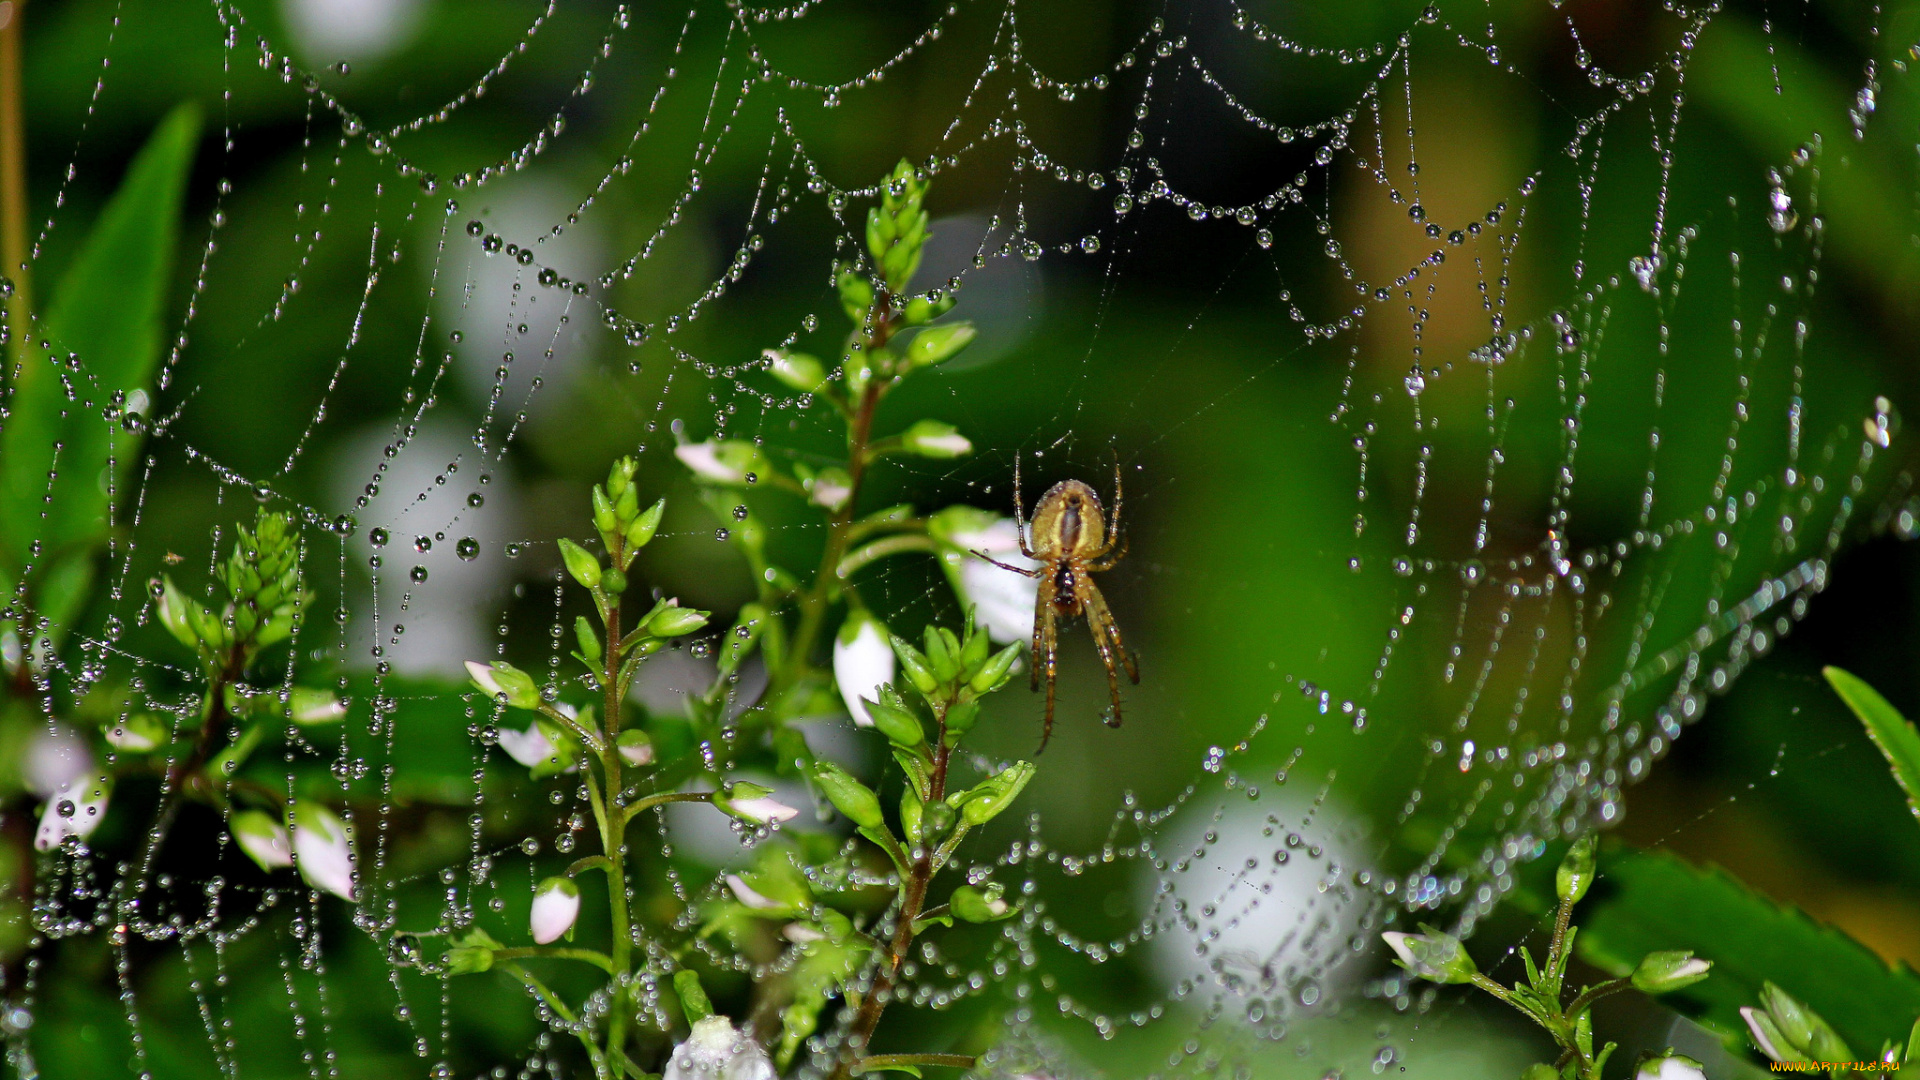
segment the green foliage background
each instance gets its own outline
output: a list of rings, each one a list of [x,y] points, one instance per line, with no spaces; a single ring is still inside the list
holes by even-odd
[[[1103,477],[1109,444],[1128,462],[1132,554],[1105,586],[1147,672],[1118,734],[1093,722],[1105,688],[1089,651],[1069,652],[1062,721],[1032,795],[1050,840],[1070,849],[1099,844],[1122,788],[1157,806],[1179,794],[1210,746],[1234,744],[1265,713],[1282,732],[1237,767],[1270,775],[1314,718],[1285,676],[1359,687],[1376,660],[1393,606],[1391,524],[1350,542],[1356,470],[1348,433],[1328,423],[1350,369],[1344,344],[1305,347],[1277,292],[1318,313],[1351,302],[1303,217],[1287,218],[1269,252],[1229,222],[1194,223],[1162,204],[1114,226],[1110,197],[1010,170],[1004,142],[938,178],[933,216],[1026,212],[1050,246],[1101,233],[1099,255],[1052,256],[1022,272],[1030,304],[1018,345],[989,364],[927,376],[888,403],[895,421],[935,414],[960,426],[981,453],[872,498],[1006,507],[1013,453],[1045,450],[1044,479]],[[251,498],[209,476],[210,460],[297,503],[346,514],[336,474],[363,421],[399,418],[444,197],[484,218],[496,189],[422,192],[357,143],[337,153],[337,124],[239,47],[225,55],[213,5],[35,0],[24,10],[31,221],[54,223],[32,272],[50,332],[137,385],[156,370],[189,303],[196,321],[153,416],[177,414],[146,468],[121,446],[116,477],[145,491],[129,582],[144,582],[166,551],[205,564],[211,529],[251,515]],[[1653,308],[1630,290],[1614,312],[1579,454],[1574,548],[1630,534],[1644,483],[1652,372],[1670,373],[1656,499],[1677,516],[1706,504],[1743,368],[1727,329],[1767,286],[1766,172],[1819,131],[1825,255],[1806,348],[1808,445],[1857,426],[1876,393],[1910,403],[1920,250],[1915,237],[1912,83],[1894,66],[1920,31],[1920,8],[1888,5],[1876,36],[1857,5],[1819,3],[1789,11],[1733,4],[1692,50],[1667,220],[1702,227],[1704,250],[1759,252],[1744,296],[1717,266],[1690,277],[1667,359],[1656,354]],[[1871,743],[1817,676],[1822,663],[1841,662],[1915,713],[1916,555],[1884,533],[1906,494],[1904,443],[1873,467],[1832,585],[1797,633],[1712,706],[1647,782],[1629,789],[1622,841],[1702,861],[1839,925],[1884,958],[1920,958],[1920,835]],[[1576,296],[1575,261],[1618,275],[1645,249],[1659,177],[1645,124],[1621,119],[1590,205],[1574,196],[1580,166],[1558,152],[1593,105],[1555,7],[1444,5],[1450,19],[1498,23],[1520,80],[1441,40],[1414,51],[1421,170],[1436,220],[1467,220],[1537,169],[1543,179],[1514,264],[1510,324],[1535,323]],[[752,593],[650,420],[682,417],[696,438],[711,429],[710,386],[657,340],[634,350],[609,341],[524,425],[511,461],[529,555],[493,601],[512,610],[516,649],[540,649],[556,536],[576,532],[585,487],[644,437],[640,490],[670,495],[673,513],[641,576],[694,606],[730,613]],[[704,8],[674,55],[684,9],[644,6],[555,147],[522,176],[581,196],[623,152],[667,65],[679,72],[630,168],[591,208],[608,252],[637,250],[687,179],[727,28]],[[1302,124],[1344,107],[1372,69],[1282,58],[1230,32],[1222,8],[1095,2],[1024,5],[1018,23],[1039,64],[1066,79],[1098,74],[1158,16],[1184,28],[1262,114]],[[52,430],[46,380],[19,374],[0,446],[9,583],[30,535],[59,540],[42,573],[66,575],[74,626],[98,634],[110,612],[94,462],[69,463],[48,523],[35,525]],[[538,6],[516,0],[427,0],[421,27],[401,53],[341,73],[305,56],[323,86],[376,124],[399,122],[453,96],[522,41]],[[558,108],[613,16],[607,3],[562,4],[491,92],[405,143],[406,158],[444,178],[509,153]],[[444,684],[406,684],[394,758],[402,829],[389,866],[433,894],[432,872],[464,859],[472,761],[455,670]],[[978,71],[941,61],[906,65],[837,110],[797,94],[781,100],[829,177],[849,189],[929,151]],[[606,299],[643,322],[676,312],[726,270],[774,122],[765,104],[742,113],[662,252]],[[726,303],[674,337],[689,354],[735,364],[778,341],[805,312],[833,312],[827,271],[841,231],[816,200],[782,225]],[[1369,743],[1314,744],[1350,811],[1390,832],[1443,706],[1433,686],[1446,640],[1416,628]],[[57,945],[37,989],[35,1050],[46,1076],[118,1075],[131,1049],[110,954],[98,935]],[[1170,114],[1154,145],[1186,191],[1230,205],[1258,197],[1303,165],[1298,154],[1236,126],[1197,80],[1154,98]],[[407,1075],[423,1068],[392,1018],[384,956],[334,910],[319,920],[335,1022],[322,1039],[346,1076]],[[782,70],[820,81],[844,80],[891,56],[941,13],[938,5],[848,2],[764,29]],[[1515,554],[1538,544],[1562,454],[1554,369],[1545,364],[1501,374],[1515,403],[1493,548]],[[242,1072],[303,1073],[286,995],[318,993],[306,970],[282,975],[283,929],[236,943],[225,998],[240,1038]],[[1430,535],[1461,552],[1487,451],[1472,420],[1485,393],[1476,371],[1435,385]],[[212,1066],[180,951],[143,944],[135,953],[142,1037],[164,1075],[210,1075]],[[1110,170],[1131,123],[1132,94],[1067,105],[1034,91],[1021,99],[1028,134],[1058,160]],[[1337,170],[1327,206],[1356,263],[1402,266],[1426,247],[1362,172]],[[475,984],[452,996],[464,1072],[516,1056],[538,1029],[515,989]],[[1658,65],[1676,26],[1651,6],[1574,1],[1585,47],[1613,71]],[[1254,12],[1302,40],[1357,47],[1414,27],[1419,5],[1363,2]],[[1389,422],[1373,436],[1370,517],[1404,521],[1420,434]],[[1755,427],[1734,486],[1778,473],[1787,386],[1776,357],[1750,386]],[[1469,1034],[1407,1058],[1410,1075],[1506,1075],[1526,1049]],[[1655,906],[1719,888],[1720,877],[1634,854],[1618,886]],[[1118,963],[1057,970],[1081,999],[1119,1013],[1149,1000],[1144,973]],[[1690,625],[1708,586],[1709,552],[1675,553],[1663,632]],[[1391,388],[1406,368],[1405,319],[1382,305],[1359,375]],[[1128,924],[1136,899],[1125,877],[1092,872],[1056,900]],[[1036,709],[1007,693],[976,737],[1007,756],[1030,748]],[[1065,1022],[1058,1036],[1119,1073],[1166,1050],[1143,1035],[1108,1044]],[[998,8],[962,6],[940,44],[944,55],[977,57],[993,36]],[[884,590],[907,625],[932,616],[932,569],[891,571]],[[1883,78],[1872,138],[1856,144],[1845,114],[1869,56]],[[489,771],[488,830],[506,836],[537,806]],[[374,221],[407,243],[359,313]],[[1622,921],[1620,950],[1694,946],[1686,928]],[[998,1014],[986,1007],[927,1020],[938,1039],[984,1038]],[[772,443],[804,452],[834,434],[772,413],[761,426]],[[346,364],[299,468],[277,475],[345,351]],[[487,403],[450,379],[436,409],[471,426]],[[226,181],[209,289],[192,291],[206,228]],[[304,257],[296,208],[325,199],[325,237]],[[810,539],[768,507],[777,545],[803,566]],[[250,33],[289,40],[276,5],[244,8]],[[154,626],[128,628],[124,649],[151,658],[171,647]],[[1,736],[17,746],[32,719],[14,700]],[[1510,1035],[1507,1018],[1486,1012],[1453,1023]],[[1737,1002],[1700,999],[1686,1007],[1723,1021]],[[317,610],[332,611],[341,583],[323,571]],[[1756,549],[1733,575],[1754,580],[1771,557]],[[266,319],[291,275],[301,284],[280,318]],[[1436,354],[1473,336],[1442,322]],[[1269,1076],[1303,1075],[1283,1047]]]

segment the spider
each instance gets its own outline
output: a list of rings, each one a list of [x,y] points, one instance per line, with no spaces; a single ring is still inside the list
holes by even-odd
[[[1039,579],[1032,644],[1031,687],[1037,692],[1044,666],[1047,694],[1041,751],[1050,737],[1055,709],[1057,663],[1057,620],[1086,616],[1093,639],[1107,672],[1111,698],[1109,726],[1118,727],[1122,721],[1118,666],[1124,666],[1133,684],[1140,682],[1136,660],[1126,648],[1109,607],[1089,575],[1111,569],[1127,552],[1126,540],[1119,532],[1123,499],[1120,469],[1116,456],[1113,518],[1105,519],[1096,491],[1079,480],[1062,481],[1048,490],[1035,505],[1029,538],[1018,457],[1014,477],[1015,516],[1022,554],[1042,564],[1032,571],[1004,563],[975,550],[972,554],[1008,571]]]

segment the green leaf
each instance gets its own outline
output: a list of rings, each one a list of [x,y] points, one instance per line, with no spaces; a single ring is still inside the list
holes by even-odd
[[[1896,781],[1906,795],[1910,810],[1920,819],[1920,732],[1866,682],[1838,667],[1828,666],[1822,672],[1836,692],[1862,722],[1872,740],[1886,758]]]
[[[1703,1019],[1730,1033],[1745,1030],[1738,1009],[1758,1002],[1763,984],[1770,980],[1825,1018],[1853,1046],[1873,1046],[1906,1035],[1920,1009],[1920,977],[1904,965],[1890,967],[1864,946],[1836,930],[1754,892],[1718,868],[1700,869],[1669,853],[1604,844],[1599,860],[1601,882],[1581,910],[1581,929],[1574,949],[1581,959],[1615,977],[1627,977],[1649,951],[1684,948],[1714,962],[1711,977],[1662,998],[1702,1010]],[[1553,891],[1542,859],[1532,882],[1515,893],[1516,902],[1542,915],[1553,909]]]
[[[140,435],[106,414],[115,393],[146,396],[162,350],[163,324],[182,202],[201,123],[196,106],[182,105],[169,114],[133,161],[118,190],[98,218],[70,270],[55,288],[40,325],[53,350],[32,350],[39,359],[22,368],[12,386],[11,418],[0,435],[0,562],[16,580],[36,539],[42,544],[41,567],[86,554],[105,539],[108,496],[103,473],[113,459],[115,495],[122,495]],[[44,600],[71,612],[77,609],[84,579],[67,575],[67,586]],[[66,366],[69,353],[79,358],[78,371]],[[41,604],[40,583],[34,585],[35,604]]]

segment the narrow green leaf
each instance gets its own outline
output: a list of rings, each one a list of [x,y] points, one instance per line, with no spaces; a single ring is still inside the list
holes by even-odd
[[[44,359],[22,368],[12,386],[11,418],[0,435],[0,556],[12,577],[23,566],[34,540],[42,542],[41,566],[91,550],[106,534],[107,464],[112,458],[116,495],[128,475],[141,433],[106,413],[118,392],[137,402],[147,394],[162,349],[163,325],[180,213],[200,125],[198,108],[184,104],[169,114],[131,164],[119,188],[96,221],[75,262],[54,290],[39,327],[54,348],[32,351]],[[60,606],[78,608],[76,597],[61,595]]]
[[[1920,819],[1920,732],[1874,689],[1863,680],[1838,667],[1826,666],[1823,673],[1830,685],[1861,721],[1870,737],[1888,761],[1894,778],[1906,795],[1910,810]]]

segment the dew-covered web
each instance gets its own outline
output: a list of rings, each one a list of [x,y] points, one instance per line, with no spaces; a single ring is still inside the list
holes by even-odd
[[[1613,824],[1689,722],[1803,616],[1847,538],[1914,524],[1903,483],[1877,468],[1898,421],[1848,356],[1861,338],[1821,277],[1831,243],[1872,259],[1875,233],[1914,235],[1913,177],[1881,101],[1906,80],[1874,21],[1861,21],[1845,101],[1820,98],[1837,60],[1806,51],[1815,13],[1666,4],[1627,35],[1578,4],[1369,9],[1350,26],[1231,0],[1119,13],[1099,55],[1071,48],[1073,5],[967,2],[872,20],[828,2],[772,8],[702,2],[682,12],[530,5],[444,104],[365,99],[330,53],[362,47],[307,3],[271,15],[221,0],[191,15],[222,88],[187,205],[207,215],[153,387],[130,395],[48,348],[73,408],[145,437],[113,503],[100,617],[25,634],[48,738],[72,738],[75,705],[97,686],[130,686],[130,707],[197,729],[199,671],[152,627],[158,574],[200,587],[258,503],[297,515],[311,604],[284,665],[285,684],[331,680],[354,701],[345,725],[290,732],[284,795],[325,791],[356,830],[356,904],[246,869],[216,821],[153,811],[111,855],[74,843],[31,862],[31,940],[4,969],[9,1068],[55,1076],[82,1028],[139,1075],[496,1075],[586,1075],[551,1011],[527,1039],[488,1039],[487,1009],[537,1013],[534,1001],[438,973],[410,937],[501,913],[591,836],[571,781],[530,782],[494,745],[501,719],[460,681],[462,660],[501,657],[565,683],[573,605],[552,540],[586,533],[586,480],[628,451],[666,485],[678,440],[747,438],[798,461],[829,445],[810,403],[766,379],[763,347],[836,349],[835,258],[854,258],[880,173],[902,155],[933,179],[936,242],[915,288],[958,282],[961,313],[982,324],[978,359],[915,401],[975,439],[970,460],[902,465],[892,496],[931,509],[955,501],[1007,513],[1017,457],[1028,493],[1075,474],[1106,492],[1119,459],[1133,550],[1106,585],[1145,662],[1119,731],[1093,724],[1105,687],[1072,630],[1060,741],[1042,758],[1029,814],[970,848],[971,873],[1009,883],[1025,912],[973,946],[915,954],[902,1000],[992,1032],[985,1074],[1359,1076],[1446,1061],[1458,999],[1409,982],[1383,961],[1377,932],[1421,920],[1469,933],[1553,840]],[[742,840],[691,810],[646,816],[634,831],[682,909],[682,940],[641,942],[650,978],[663,982],[690,954],[759,979],[779,964],[691,934]],[[211,385],[272,377],[291,321],[329,357],[319,378],[272,388],[300,418],[239,462],[206,443]],[[745,597],[700,581],[742,573],[727,531],[680,479],[651,573],[696,596]],[[902,626],[958,614],[937,570],[899,558],[868,569],[865,602]],[[89,18],[110,105],[116,61],[179,14],[102,8]],[[1016,686],[969,769],[1029,755],[1038,707]],[[666,711],[708,657],[699,645],[660,656],[640,693]],[[233,872],[183,879],[168,848],[191,834]],[[1783,113],[1754,143],[1771,166],[1728,171],[1721,143]],[[817,544],[818,519],[767,512],[776,543]],[[213,535],[181,534],[177,506],[219,502]],[[819,1074],[847,1017],[828,1022],[795,1067]],[[809,731],[817,753],[853,753],[844,718]],[[38,243],[82,229],[62,190]],[[228,270],[240,245],[271,251],[278,273]],[[265,101],[298,122],[254,130]],[[238,330],[199,335],[202,313]]]

